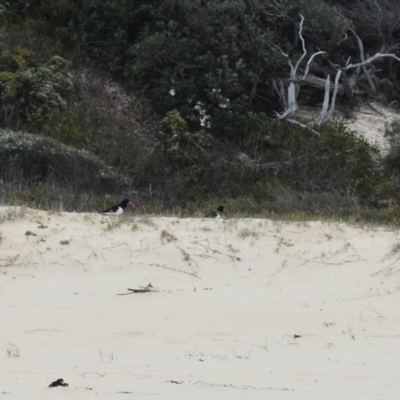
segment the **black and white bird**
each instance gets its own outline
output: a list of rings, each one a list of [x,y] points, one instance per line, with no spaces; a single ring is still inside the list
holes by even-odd
[[[132,208],[135,208],[135,204],[131,201],[128,199],[124,199],[120,204],[116,205],[113,206],[101,212],[102,214],[117,215],[117,216],[122,214],[128,205],[129,206]]]
[[[57,380],[53,382],[50,385],[49,383],[49,387],[55,387],[60,386],[67,387],[69,386],[68,383],[64,382],[64,380],[62,379],[57,379]]]
[[[226,214],[228,213],[228,211],[223,205],[219,206],[217,210],[214,211],[207,215],[206,214],[206,218],[220,219],[221,218]]]

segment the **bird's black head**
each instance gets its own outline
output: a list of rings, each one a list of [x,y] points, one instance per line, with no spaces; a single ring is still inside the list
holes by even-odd
[[[222,205],[218,207],[217,211],[223,214],[227,214],[229,213],[227,209]]]
[[[134,208],[135,206],[135,204],[128,199],[124,199],[120,204],[120,207],[124,209],[129,205],[130,207]]]

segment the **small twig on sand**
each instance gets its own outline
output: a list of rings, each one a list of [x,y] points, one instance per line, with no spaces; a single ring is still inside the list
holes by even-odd
[[[14,279],[21,276],[29,276],[35,278],[35,276],[31,274],[19,274],[13,277],[13,279]]]
[[[117,244],[113,246],[103,248],[103,250],[113,249],[121,246],[126,246],[128,249],[130,253],[130,257],[132,257],[132,250],[126,242],[122,242],[122,243]]]
[[[132,249],[130,247],[127,243],[124,243],[124,244],[128,249],[130,253],[130,257],[132,257]]]
[[[143,238],[145,239],[140,240],[140,244],[141,248],[140,250],[145,250],[149,248],[149,242],[147,237]],[[143,248],[143,242],[146,242],[147,246],[148,247]]]
[[[95,374],[99,376],[99,377],[103,377],[107,375],[108,374],[102,374],[95,372],[84,372],[86,373],[82,373],[81,376],[85,378],[86,377],[85,375],[91,374]]]
[[[210,248],[208,243],[207,241],[207,246],[206,246],[199,241],[193,241],[190,243],[202,246],[207,252],[210,251],[211,251],[214,256],[215,252],[217,254],[223,255],[228,257],[233,261],[241,261],[241,259],[239,257],[233,256],[229,254],[224,253],[218,250]]]
[[[130,291],[130,293],[126,293],[118,294],[116,295],[126,295],[135,293],[139,293],[156,292],[160,292],[157,290],[155,290],[151,284],[150,282],[146,287],[140,286],[139,285],[139,289],[132,289],[128,288],[126,289]]]
[[[248,359],[250,357],[252,350],[253,349],[250,349],[247,355],[248,356],[242,356],[238,355],[233,347],[232,348],[232,349],[237,358],[244,359]]]
[[[128,288],[127,290],[131,291],[135,293],[139,293],[154,292],[158,292],[158,290],[155,290],[151,284],[152,283],[148,283],[150,284],[145,287],[141,287],[143,286],[138,287],[141,289],[132,289]]]
[[[361,312],[359,318],[360,321],[366,320],[366,318],[364,315],[365,310],[368,310],[375,314],[375,317],[370,317],[374,319],[376,319],[380,324],[384,323],[382,321],[387,319],[387,317],[386,317],[382,314],[371,304],[371,307],[362,306]]]
[[[148,264],[152,266],[158,266],[156,267],[162,268],[179,272],[193,276],[197,278],[197,279],[201,279],[200,277],[193,273],[188,272],[173,268],[167,267],[164,265],[160,266],[162,265],[151,263],[153,264]]]
[[[97,260],[98,256],[97,255],[93,250],[89,255],[87,259],[88,261],[92,256],[93,254]]]
[[[16,266],[29,266],[36,265],[39,263],[28,262],[24,262],[26,263],[11,264],[1,265],[0,267],[7,267],[11,266],[11,265],[15,267]]]
[[[34,248],[38,253],[43,254],[43,252],[42,252],[33,245]]]

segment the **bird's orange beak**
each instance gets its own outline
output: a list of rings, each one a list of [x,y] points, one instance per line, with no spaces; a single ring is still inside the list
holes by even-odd
[[[229,210],[228,210],[225,208],[224,207],[223,214],[227,215],[228,213],[229,215]]]
[[[133,202],[129,201],[128,205],[133,208],[135,208],[135,204]]]

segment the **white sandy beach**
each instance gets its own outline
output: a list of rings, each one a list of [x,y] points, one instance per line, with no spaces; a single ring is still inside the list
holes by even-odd
[[[150,218],[131,215],[120,219],[93,214],[53,213],[2,207],[0,211],[0,344],[0,397],[6,399],[111,399],[122,398],[203,399],[376,399],[397,399],[400,391],[397,366],[400,355],[400,310],[399,253],[390,253],[400,241],[398,232],[386,228],[351,226],[340,223],[303,222],[274,222],[269,220],[232,218],[222,221],[202,219]],[[155,289],[150,293],[132,293],[126,289],[144,287],[150,283]],[[49,384],[61,377],[69,387],[48,388]]]

